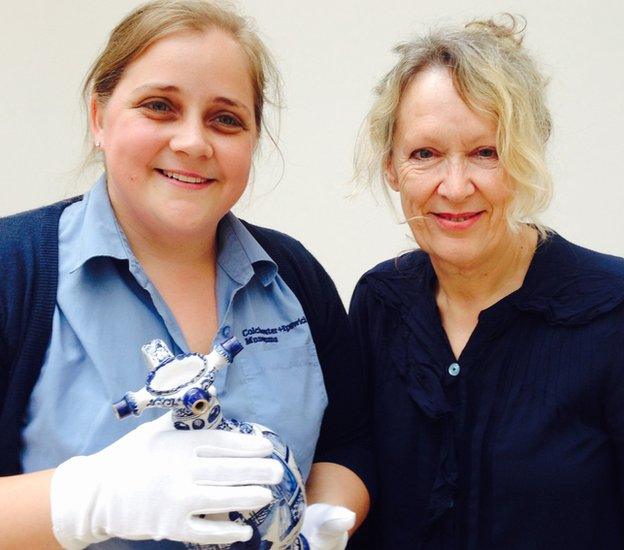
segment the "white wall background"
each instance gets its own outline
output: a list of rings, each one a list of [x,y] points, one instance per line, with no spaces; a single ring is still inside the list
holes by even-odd
[[[239,0],[242,10],[255,18],[283,73],[286,104],[282,114],[280,146],[285,158],[284,171],[276,154],[266,154],[258,159],[252,198],[236,211],[250,221],[282,230],[302,240],[332,274],[345,301],[361,273],[376,263],[412,246],[406,235],[407,229],[381,200],[378,204],[368,195],[348,199],[354,139],[371,100],[371,87],[392,65],[391,46],[436,24],[455,23],[506,11],[522,14],[529,20],[525,42],[551,80],[549,97],[555,126],[549,153],[556,186],[555,197],[546,221],[567,238],[594,249],[624,256],[624,46],[621,29],[624,7],[622,0],[473,0],[468,8],[462,1],[427,2],[421,0],[318,0],[309,3],[293,0]],[[0,184],[0,216],[37,206],[86,190],[94,174],[76,174],[83,155],[84,128],[79,96],[81,80],[115,23],[139,2],[135,0],[30,0],[26,3],[1,0],[0,45],[1,84],[0,148],[4,160]]]

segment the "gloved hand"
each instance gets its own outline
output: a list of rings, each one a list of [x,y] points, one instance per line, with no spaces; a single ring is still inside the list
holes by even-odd
[[[303,525],[301,533],[305,538],[308,543],[311,550],[344,550],[348,540],[348,530],[352,528],[355,522],[355,513],[343,507],[319,503],[315,503],[306,508]]]
[[[51,489],[51,509],[54,534],[61,545],[71,550],[114,537],[133,540],[150,539],[166,539],[202,544],[221,544],[247,540],[253,535],[250,527],[229,521],[227,511],[258,510],[272,500],[271,490],[258,486],[279,484],[284,468],[275,460],[266,458],[272,451],[272,444],[264,437],[214,430],[179,431],[173,428],[171,413],[167,413],[155,421],[145,423],[96,454],[71,458],[59,466],[53,475]]]

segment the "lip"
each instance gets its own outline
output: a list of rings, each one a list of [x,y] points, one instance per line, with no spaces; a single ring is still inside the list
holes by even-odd
[[[155,171],[165,180],[169,183],[181,188],[188,189],[203,189],[209,186],[216,181],[216,179],[207,177],[201,174],[184,170],[174,169],[168,169],[156,168]],[[184,177],[205,180],[204,182],[186,182],[167,176],[164,172],[172,173]]]
[[[485,211],[460,212],[432,212],[434,218],[439,226],[443,229],[451,231],[464,231],[476,224],[485,212]]]

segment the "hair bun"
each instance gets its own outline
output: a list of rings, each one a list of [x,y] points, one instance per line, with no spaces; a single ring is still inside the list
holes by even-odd
[[[504,13],[491,19],[483,20],[475,20],[468,23],[464,26],[467,30],[479,33],[487,33],[496,37],[502,42],[516,47],[520,47],[524,38],[523,34],[527,26],[527,20],[522,16],[509,13]]]

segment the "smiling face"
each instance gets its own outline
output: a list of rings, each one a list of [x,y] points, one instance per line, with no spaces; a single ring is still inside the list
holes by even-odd
[[[124,230],[152,238],[174,239],[205,235],[207,231],[214,231],[218,222],[238,200],[246,187],[258,133],[254,116],[254,95],[247,58],[239,45],[230,35],[217,29],[204,32],[176,33],[159,40],[126,67],[124,74],[107,102],[102,105],[96,98],[92,99],[90,118],[92,133],[104,152],[109,195],[116,214]]]
[[[434,263],[445,263],[460,269],[468,269],[496,260],[497,254],[506,247],[511,236],[505,213],[511,197],[509,178],[499,164],[496,148],[496,123],[470,109],[462,100],[455,89],[449,71],[441,67],[430,67],[418,73],[405,89],[398,110],[392,152],[387,164],[386,177],[391,187],[400,193],[403,211],[418,245],[430,255]]]

